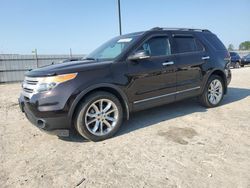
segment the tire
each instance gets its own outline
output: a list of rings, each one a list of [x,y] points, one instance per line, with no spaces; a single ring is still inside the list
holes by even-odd
[[[243,63],[242,65],[241,63],[241,67],[244,67]]]
[[[225,88],[224,83],[221,77],[217,75],[211,75],[206,85],[202,94],[199,98],[200,102],[203,106],[211,108],[214,107],[218,106],[222,100],[224,96],[224,94]],[[215,85],[214,83],[218,83],[219,85]],[[217,87],[216,86],[221,89],[216,89]],[[214,101],[213,99],[214,97]]]
[[[240,63],[238,62],[236,62],[234,66],[234,68],[240,68]]]
[[[85,100],[81,102],[77,110],[75,118],[75,127],[78,133],[82,136],[87,139],[95,142],[104,140],[109,138],[113,136],[118,130],[121,125],[123,118],[123,111],[122,106],[120,102],[117,97],[110,93],[102,91],[99,91],[87,96]]]

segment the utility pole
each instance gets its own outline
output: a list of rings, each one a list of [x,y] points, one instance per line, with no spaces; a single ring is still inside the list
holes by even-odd
[[[35,54],[37,69],[39,67],[38,60],[37,49],[36,49],[33,51],[31,52]]]
[[[70,58],[72,58],[72,49],[70,47]]]
[[[120,0],[118,0],[118,7],[119,21],[119,31],[120,35],[122,35],[122,31],[121,20],[121,13],[120,4]]]

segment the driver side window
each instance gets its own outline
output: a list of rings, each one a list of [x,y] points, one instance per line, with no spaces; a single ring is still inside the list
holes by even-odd
[[[142,44],[137,50],[137,52],[140,51],[144,51],[149,55],[153,57],[156,56],[166,56],[171,54],[170,43],[168,37],[162,36],[157,36],[159,37],[155,37],[151,38]]]

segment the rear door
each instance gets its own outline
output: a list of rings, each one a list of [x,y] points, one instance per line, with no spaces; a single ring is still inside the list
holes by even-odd
[[[178,100],[189,97],[199,94],[202,82],[202,66],[210,57],[206,55],[205,49],[201,42],[192,34],[181,33],[172,34],[174,48],[174,53],[176,58],[175,60],[176,70],[177,92],[176,99]]]

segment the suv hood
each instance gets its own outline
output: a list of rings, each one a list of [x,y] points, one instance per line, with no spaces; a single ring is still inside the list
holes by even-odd
[[[25,73],[25,76],[35,77],[50,76],[61,74],[73,73],[78,72],[84,71],[92,69],[101,69],[111,64],[113,62],[111,61],[102,61],[104,62],[98,61],[99,62],[92,60],[81,60],[83,61],[79,61],[67,62],[58,64],[50,65],[35,69],[29,71]]]

